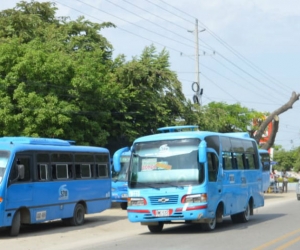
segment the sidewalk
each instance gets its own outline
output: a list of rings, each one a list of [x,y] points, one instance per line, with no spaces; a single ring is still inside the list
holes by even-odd
[[[296,185],[297,187],[298,183],[289,183],[288,185],[288,189],[287,193],[265,193],[264,198],[265,196],[265,205],[267,205],[271,203],[285,201],[290,200],[292,199],[297,200],[296,191]]]

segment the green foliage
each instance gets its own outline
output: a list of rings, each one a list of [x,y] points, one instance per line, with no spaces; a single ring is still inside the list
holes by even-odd
[[[203,107],[192,103],[184,97],[180,83],[175,72],[171,71],[168,52],[164,50],[157,52],[153,45],[145,48],[140,55],[127,61],[125,55],[119,55],[113,61],[112,56],[113,47],[101,33],[102,29],[116,27],[111,23],[93,23],[80,16],[76,21],[71,21],[66,17],[55,17],[57,9],[53,3],[32,1],[28,2],[21,1],[15,8],[0,12],[0,114],[2,118],[0,122],[1,129],[0,136],[31,136],[56,137],[75,140],[79,144],[106,145],[108,141],[115,141],[118,149],[121,141],[125,138],[127,143],[131,143],[138,136],[156,133],[157,128],[165,126],[190,124],[199,126],[201,130],[224,132],[245,131],[254,129],[252,123],[253,118],[262,117],[262,113],[243,107],[239,104],[231,105],[213,102]]]
[[[225,103],[212,102],[205,106],[201,107],[199,115],[200,119],[199,123],[201,130],[206,130],[220,132],[235,132],[248,131],[254,129],[252,124],[253,118],[262,116],[262,113],[251,110],[245,107],[243,107],[239,104],[235,104],[229,105]]]
[[[15,135],[57,137],[74,140],[78,143],[100,145],[105,144],[108,136],[107,125],[111,115],[110,110],[114,104],[112,96],[119,92],[118,85],[114,84],[114,78],[110,73],[110,68],[113,63],[111,58],[112,46],[98,32],[104,27],[114,27],[111,23],[97,24],[85,20],[82,16],[75,21],[67,22],[67,18],[55,18],[56,8],[50,3],[41,3],[32,1],[31,3],[21,2],[13,10],[6,10],[0,13],[0,26],[5,27],[0,30],[0,91],[1,98],[0,103],[0,113],[5,119],[1,119],[2,135]]]
[[[293,170],[293,171],[298,172],[300,171],[300,147],[293,149],[289,151],[284,150],[282,147],[278,146],[276,146],[274,152],[274,161],[278,162],[277,163],[274,167],[275,169],[283,171],[282,170],[290,171]]]
[[[155,132],[158,127],[166,126],[168,124],[174,124],[175,119],[180,116],[184,116],[186,110],[184,105],[186,101],[181,88],[181,83],[177,80],[177,76],[169,68],[169,54],[164,50],[157,54],[155,46],[146,47],[139,58],[135,58],[131,61],[125,63],[125,56],[121,56],[117,59],[120,65],[116,72],[117,83],[123,88],[122,96],[118,99],[122,108],[123,113],[118,115],[118,120],[113,124],[121,129],[117,130],[130,139],[131,141],[138,136],[149,134]]]

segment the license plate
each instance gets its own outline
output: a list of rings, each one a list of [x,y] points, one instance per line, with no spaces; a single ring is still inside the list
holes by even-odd
[[[162,217],[169,216],[169,210],[156,210],[156,214],[155,212],[156,217]]]
[[[128,196],[128,194],[122,194],[122,198],[127,198]]]

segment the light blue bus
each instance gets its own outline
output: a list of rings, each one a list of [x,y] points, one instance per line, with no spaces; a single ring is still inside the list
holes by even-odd
[[[270,155],[268,151],[268,150],[263,149],[259,149],[260,159],[261,157],[262,169],[263,173],[262,177],[263,181],[263,192],[267,192],[267,191],[270,186],[271,182],[270,183],[271,165]]]
[[[119,159],[120,164],[118,168],[115,167],[115,164],[113,164],[113,169],[115,173],[112,179],[112,202],[119,203],[120,203],[120,207],[124,210],[128,209],[127,208],[128,188],[127,180],[128,178],[127,172],[128,174],[128,170],[131,153],[130,149],[127,147],[125,147],[118,150],[114,153],[113,159]]]
[[[247,133],[222,133],[195,131],[195,126],[187,126],[168,127],[159,129],[162,133],[141,137],[135,140],[132,146],[132,155],[130,161],[128,175],[128,205],[127,210],[129,222],[138,222],[147,226],[150,232],[157,233],[162,231],[164,224],[181,223],[200,224],[205,231],[215,230],[216,223],[221,223],[224,216],[230,216],[233,223],[247,222],[255,209],[264,205],[264,195],[262,187],[262,166],[256,141],[250,138]],[[183,131],[190,128],[191,131]],[[115,164],[119,164],[116,158]]]
[[[85,214],[97,213],[105,210],[111,207],[111,183],[110,164],[109,150],[100,147],[80,146],[71,145],[73,142],[57,139],[22,137],[2,137],[0,140],[0,227],[10,227],[10,236],[18,236],[21,225],[39,223],[61,218],[64,224],[77,226],[84,223]]]

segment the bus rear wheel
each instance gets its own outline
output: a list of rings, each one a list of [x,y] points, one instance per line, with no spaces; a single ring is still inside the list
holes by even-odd
[[[249,221],[250,217],[250,205],[249,202],[245,210],[245,211],[235,214],[231,215],[231,219],[233,223],[244,223]]]
[[[16,211],[13,218],[12,223],[10,230],[10,236],[18,236],[20,230],[21,222],[21,216],[20,211]]]
[[[161,222],[160,221],[158,225],[148,225],[148,228],[151,233],[160,233],[162,231],[164,224]]]
[[[250,218],[250,205],[249,202],[244,212],[242,212],[239,214],[240,218],[240,222],[245,223],[243,222],[248,222]]]
[[[65,219],[63,219],[63,223],[70,226],[78,226],[84,224],[85,213],[85,209],[83,205],[79,203],[75,206],[73,217]]]

